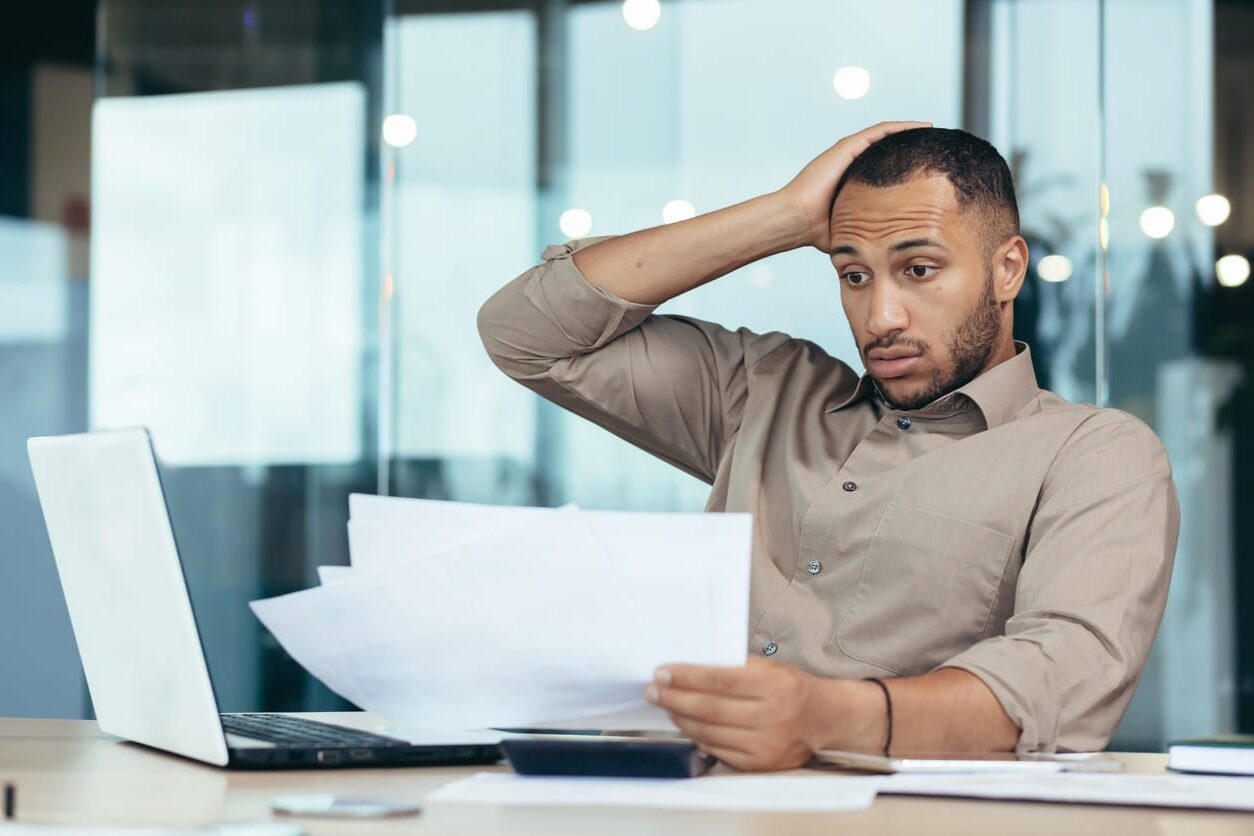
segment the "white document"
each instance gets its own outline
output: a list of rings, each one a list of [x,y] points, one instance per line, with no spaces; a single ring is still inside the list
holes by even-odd
[[[360,494],[350,494],[350,518],[347,525],[351,560],[351,567],[329,566],[318,568],[320,582],[324,584],[350,577],[353,569],[372,569],[409,559],[419,558],[480,537],[494,530],[561,509],[500,506]]]
[[[1172,774],[1107,774],[1061,773],[1041,775],[1013,775],[1004,773],[981,775],[918,775],[900,774],[880,779],[879,792],[886,794],[944,796],[1074,803],[1239,810],[1254,811],[1254,795],[1249,778],[1200,776]]]
[[[339,695],[394,722],[426,728],[472,728],[496,726],[569,726],[571,719],[597,717],[615,729],[627,727],[604,716],[629,711],[633,728],[672,728],[663,713],[643,701],[643,690],[657,665],[672,662],[738,666],[746,661],[751,517],[741,514],[664,514],[590,513],[561,508],[501,526],[466,524],[481,536],[449,544],[431,554],[351,572],[327,585],[251,604],[256,615],[301,665]]]
[[[475,776],[445,785],[427,796],[423,804],[462,803],[506,805],[617,806],[669,809],[737,811],[839,811],[862,810],[870,806],[876,795],[876,778],[822,775],[711,775],[689,779],[621,779],[617,778],[521,776],[507,773],[480,773]]]
[[[304,831],[299,825],[265,821],[226,823],[199,828],[188,828],[108,827],[0,822],[0,836],[303,836]]]
[[[317,567],[320,584],[326,585],[353,576],[353,567],[336,565],[323,565]]]
[[[351,494],[349,498],[350,511],[348,528],[352,568],[371,569],[408,559],[418,558],[451,546],[467,542],[504,527],[575,507],[571,505],[558,509],[492,505],[358,494]]]

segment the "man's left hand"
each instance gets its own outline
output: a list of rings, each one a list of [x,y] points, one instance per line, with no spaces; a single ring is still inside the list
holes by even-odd
[[[824,680],[786,664],[751,656],[744,667],[669,665],[659,668],[654,682],[646,688],[646,699],[667,711],[673,722],[705,751],[733,767],[744,770],[778,770],[801,766],[811,758],[816,725],[822,716],[819,704]]]

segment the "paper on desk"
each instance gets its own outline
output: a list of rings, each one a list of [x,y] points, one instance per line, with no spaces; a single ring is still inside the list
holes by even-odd
[[[972,775],[917,775],[901,774],[880,778],[880,792],[887,794],[946,796],[1073,803],[1239,810],[1254,810],[1254,796],[1249,778],[1160,774],[1124,774],[1060,773],[1029,775],[1001,774]]]
[[[139,827],[108,827],[0,822],[0,836],[300,836],[305,832],[297,825],[262,821],[225,823],[199,828],[176,829]]]
[[[502,805],[619,806],[670,809],[740,811],[842,811],[867,809],[876,796],[876,778],[824,775],[711,775],[690,779],[637,779],[521,776],[507,773],[480,773],[441,787],[424,798],[424,804],[467,803]]]
[[[47,824],[24,824],[0,822],[0,836],[202,836],[206,832],[199,830],[179,830],[152,828],[101,827]]]
[[[341,696],[394,722],[432,728],[563,725],[572,718],[632,711],[654,717],[649,727],[669,727],[664,715],[644,703],[641,692],[658,664],[673,661],[731,665],[744,664],[747,641],[750,517],[732,514],[589,514],[571,509],[535,515],[424,557],[357,572],[327,585],[251,604],[255,613],[298,662]]]

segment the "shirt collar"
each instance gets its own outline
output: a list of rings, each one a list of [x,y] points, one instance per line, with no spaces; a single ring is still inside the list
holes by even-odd
[[[995,366],[960,388],[941,397],[911,414],[952,413],[960,400],[969,400],[977,407],[984,419],[986,427],[990,429],[1011,421],[1038,393],[1039,389],[1032,364],[1030,349],[1026,343],[1015,340],[1016,356]],[[832,412],[843,409],[868,397],[876,396],[877,388],[869,374],[864,374],[851,394],[843,397],[838,395],[833,405],[825,411]]]

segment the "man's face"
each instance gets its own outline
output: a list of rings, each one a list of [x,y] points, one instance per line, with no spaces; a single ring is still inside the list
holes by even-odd
[[[895,186],[874,187],[854,182],[847,183],[835,203],[830,222],[833,262],[840,280],[842,304],[865,366],[890,404],[898,409],[917,409],[972,380],[986,368],[1001,338],[1003,313],[994,293],[989,259],[981,247],[978,211],[961,211],[952,185],[945,176],[922,174]]]

